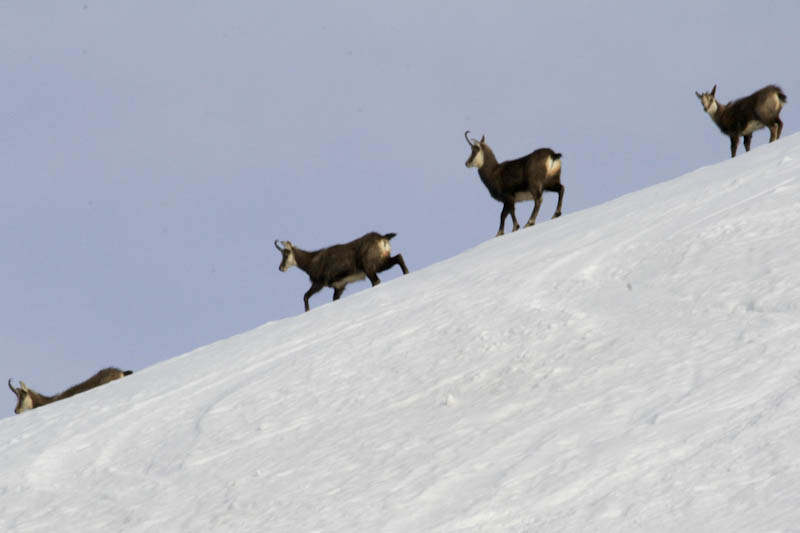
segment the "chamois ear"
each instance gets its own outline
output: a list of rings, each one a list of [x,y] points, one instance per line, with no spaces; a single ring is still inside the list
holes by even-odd
[[[20,386],[20,389],[25,392],[27,393],[29,392],[28,388],[24,382],[22,381],[19,382]]]
[[[287,249],[292,250],[293,248],[293,246],[291,242],[289,241],[281,241],[281,244]]]
[[[715,84],[710,93],[713,96],[715,96],[716,86],[716,84]]]
[[[483,134],[480,142],[481,144],[485,144],[485,134],[484,136]]]

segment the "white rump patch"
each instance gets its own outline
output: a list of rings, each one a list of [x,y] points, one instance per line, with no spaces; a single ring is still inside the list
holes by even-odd
[[[389,239],[380,239],[379,242],[379,247],[382,257],[388,257],[391,253],[391,247]]]
[[[553,159],[552,157],[548,157],[548,176],[552,176],[556,174],[560,171],[561,167],[561,162],[560,158],[558,159]]]

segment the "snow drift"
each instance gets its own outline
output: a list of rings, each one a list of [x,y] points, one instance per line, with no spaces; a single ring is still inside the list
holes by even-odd
[[[800,136],[796,135],[663,184],[484,243],[456,257],[330,304],[317,300],[311,312],[267,325],[165,362],[85,394],[0,422],[0,531],[550,531],[764,531],[796,528],[800,520],[800,301]]]

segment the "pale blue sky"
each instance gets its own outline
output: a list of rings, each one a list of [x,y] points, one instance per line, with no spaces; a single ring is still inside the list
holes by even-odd
[[[729,157],[728,141],[705,115],[693,92],[716,85],[721,101],[741,97],[768,83],[781,84],[790,102],[783,111],[784,137],[798,131],[800,82],[797,59],[800,6],[797,2],[563,2],[550,4],[527,2],[125,2],[68,1],[55,3],[8,2],[0,6],[0,161],[4,162],[0,182],[0,369],[46,394],[56,392],[108,365],[136,370],[267,322],[302,313],[308,279],[299,269],[280,274],[273,239],[287,239],[308,250],[350,240],[368,231],[397,232],[393,248],[402,253],[412,272],[494,237],[501,207],[488,194],[474,170],[463,167],[469,152],[462,133],[483,134],[501,161],[547,145],[563,154],[564,216]],[[555,203],[549,195],[538,220],[547,224]],[[311,298],[312,309],[331,301],[330,289]],[[13,396],[8,393],[1,416],[12,414]],[[767,131],[754,134],[754,148],[767,142]],[[527,219],[533,204],[518,205],[519,218]],[[370,286],[364,282],[348,287],[344,297]]]

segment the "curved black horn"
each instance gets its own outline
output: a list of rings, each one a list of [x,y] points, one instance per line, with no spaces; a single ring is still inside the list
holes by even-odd
[[[11,381],[12,381],[11,378],[9,378],[8,383],[8,385],[12,392],[14,392],[15,395],[18,395],[17,390],[12,386]]]
[[[283,250],[279,245],[279,241],[276,239],[274,242],[276,249],[278,249],[278,251],[283,252]]]
[[[468,134],[470,133],[468,129],[466,132],[465,130],[465,138],[470,146],[473,146],[473,142],[469,140]]]

